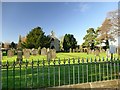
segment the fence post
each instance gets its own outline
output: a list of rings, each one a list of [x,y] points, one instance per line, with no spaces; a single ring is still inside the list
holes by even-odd
[[[84,59],[82,57],[82,83],[84,83]]]
[[[53,61],[54,67],[53,66],[54,70],[54,72],[53,70],[54,74],[54,87],[55,85],[55,60]]]
[[[80,74],[79,70],[80,64],[80,58],[78,58],[78,83],[80,83]]]
[[[73,84],[75,84],[75,68],[74,63],[75,65],[75,59],[73,57]]]
[[[68,59],[68,66],[69,78],[69,86],[70,84],[70,59]]]
[[[103,70],[103,80],[105,80],[104,77],[105,76],[104,71],[105,67],[104,69],[104,57],[102,58],[103,68],[102,66]]]
[[[25,69],[26,67],[25,73],[25,77],[26,87],[27,89],[27,72],[28,62],[27,59],[25,65],[26,65]]]
[[[101,60],[99,56],[99,81],[101,81],[101,61],[100,63]]]
[[[117,72],[118,76],[118,79],[120,79],[119,77],[120,75],[119,76],[120,72],[120,68],[119,70],[120,64],[119,58],[117,58],[117,67],[118,71],[117,69],[118,74]]]
[[[88,57],[86,60],[86,66],[87,78],[87,83],[88,81]]]
[[[14,59],[13,66],[13,89],[15,89],[15,61]]]
[[[109,62],[107,57],[106,61],[107,69],[107,80],[109,80],[109,71],[108,66]]]
[[[2,89],[2,60],[0,60],[0,77],[1,75],[0,80],[0,90]]]
[[[39,87],[39,65],[40,63],[38,58],[37,65],[37,84]]]
[[[110,67],[111,71],[110,69],[111,73],[111,81],[112,79],[112,64],[113,60],[111,58],[110,60]]]
[[[94,61],[95,67],[95,81],[97,81],[97,69],[96,71],[97,68],[96,67],[97,63],[96,56]]]
[[[50,60],[48,60],[48,84],[50,87]]]
[[[21,68],[22,60],[20,60],[19,63],[20,75],[20,81],[19,79],[20,83],[20,90],[21,90]]]
[[[59,87],[61,82],[60,79],[60,58],[58,61],[59,66],[58,69],[59,81]]]
[[[43,58],[42,65],[43,63],[42,68],[42,72],[43,76],[42,74],[43,78],[42,76],[43,82],[43,88],[44,86],[44,69],[45,63]]]
[[[93,81],[92,78],[92,66],[93,62],[92,64],[92,58],[90,58],[91,70],[91,83]]]
[[[66,80],[65,75],[65,64],[66,62],[64,57],[64,86],[65,84],[65,78]]]
[[[116,79],[116,59],[114,57],[113,61],[114,59],[113,63],[114,61],[114,79]]]
[[[9,64],[8,59],[6,63],[7,75],[7,90],[8,90],[8,84],[9,86],[8,81],[8,72]]]
[[[32,65],[31,71],[32,73],[32,78],[31,76],[32,80],[31,78],[32,87],[33,89],[33,76],[34,78],[33,73],[33,63],[34,65],[33,58],[31,63]]]

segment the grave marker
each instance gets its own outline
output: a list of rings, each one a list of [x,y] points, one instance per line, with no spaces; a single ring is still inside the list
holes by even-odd
[[[41,55],[47,55],[47,51],[45,47],[41,49]]]
[[[14,50],[8,50],[7,55],[7,57],[13,57],[14,55]]]
[[[30,50],[28,49],[24,49],[23,52],[24,57],[27,59],[30,57]]]
[[[19,50],[17,52],[17,61],[21,61],[20,60],[22,61],[23,57],[22,59],[22,52],[23,51]]]

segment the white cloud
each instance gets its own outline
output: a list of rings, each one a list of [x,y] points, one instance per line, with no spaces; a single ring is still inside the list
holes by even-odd
[[[78,10],[82,12],[84,12],[88,10],[90,8],[88,4],[86,3],[80,3],[78,7]]]
[[[80,3],[76,9],[78,11],[83,12],[87,12],[85,11],[89,10],[90,6],[86,3]]]

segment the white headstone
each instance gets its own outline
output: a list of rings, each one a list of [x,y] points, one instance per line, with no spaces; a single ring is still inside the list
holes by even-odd
[[[115,45],[110,45],[110,53],[116,53],[116,49]]]

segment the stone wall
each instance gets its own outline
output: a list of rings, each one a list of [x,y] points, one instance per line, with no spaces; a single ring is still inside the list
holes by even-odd
[[[120,80],[116,79],[118,80],[110,80],[102,81],[92,82],[80,84],[77,84],[67,85],[55,87],[56,88],[119,88],[120,90]]]

